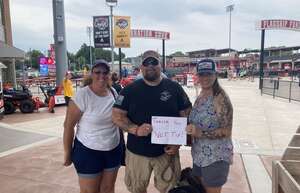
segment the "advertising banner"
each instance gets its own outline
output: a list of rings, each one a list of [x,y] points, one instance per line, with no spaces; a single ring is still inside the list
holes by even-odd
[[[106,0],[107,3],[117,3],[117,0]]]
[[[110,31],[109,16],[94,16],[93,18],[93,22],[94,40],[94,44],[95,48],[101,48],[110,47]]]
[[[120,48],[126,48],[130,47],[130,39],[131,35],[130,22],[130,17],[126,16],[114,16],[114,46]]]
[[[39,62],[39,68],[40,66],[39,71],[39,76],[48,76],[48,66],[47,62],[48,58],[46,57],[40,57]]]
[[[283,20],[275,19],[273,20],[262,20],[257,24],[256,24],[257,29],[262,30],[262,29],[271,30],[287,30],[300,31],[300,21],[292,20]]]
[[[131,32],[131,37],[136,38],[147,38],[165,40],[169,40],[170,38],[170,33],[168,32],[158,31],[150,30],[136,29],[132,29]]]

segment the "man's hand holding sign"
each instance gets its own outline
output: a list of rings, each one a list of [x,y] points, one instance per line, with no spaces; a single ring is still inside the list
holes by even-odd
[[[156,116],[152,116],[152,128],[151,143],[156,144],[167,144],[169,145],[165,147],[165,152],[170,155],[175,154],[178,150],[181,144],[182,145],[186,145],[186,133],[185,129],[187,124],[187,118],[183,117],[170,117]]]

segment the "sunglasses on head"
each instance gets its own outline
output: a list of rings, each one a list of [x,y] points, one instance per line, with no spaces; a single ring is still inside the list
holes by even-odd
[[[159,62],[156,58],[150,57],[148,58],[147,59],[143,61],[142,65],[147,67],[147,66],[151,65],[156,66],[160,63]]]
[[[102,74],[100,75],[108,75],[109,73],[110,72],[106,70],[102,71],[100,70],[96,70],[92,72],[97,75],[98,75]]]

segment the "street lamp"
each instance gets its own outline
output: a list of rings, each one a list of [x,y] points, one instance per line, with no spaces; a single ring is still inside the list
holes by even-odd
[[[226,12],[229,12],[229,18],[230,16],[229,21],[229,56],[230,58],[231,46],[231,13],[234,9],[234,4],[232,4],[227,6],[226,7]]]
[[[110,29],[111,33],[110,40],[111,44],[111,70],[113,70],[114,60],[114,47],[113,43],[114,45],[113,38],[113,7],[117,6],[117,0],[106,0],[107,7],[108,5],[110,8],[110,22],[111,26],[110,24],[111,30]]]
[[[90,70],[92,67],[92,63],[93,65],[92,60],[92,55],[91,40],[91,36],[93,28],[90,26],[87,27],[87,31],[89,38],[89,45],[90,59]]]

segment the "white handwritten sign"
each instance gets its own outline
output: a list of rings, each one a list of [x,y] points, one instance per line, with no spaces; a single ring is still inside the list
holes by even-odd
[[[182,145],[186,145],[186,133],[185,129],[187,125],[187,118],[183,117],[172,117],[156,116],[152,116],[152,127],[153,129],[151,137],[151,143],[156,144],[165,144]]]

